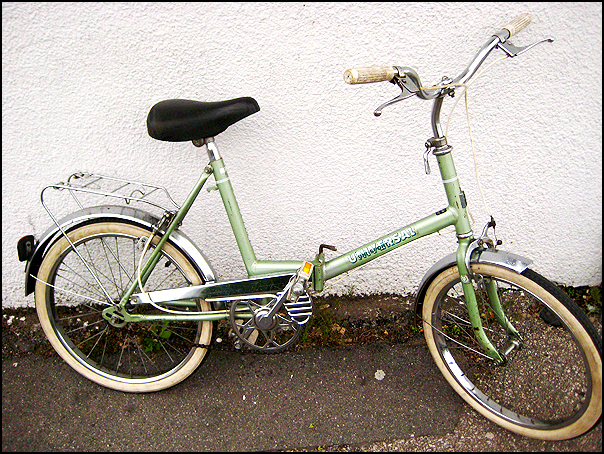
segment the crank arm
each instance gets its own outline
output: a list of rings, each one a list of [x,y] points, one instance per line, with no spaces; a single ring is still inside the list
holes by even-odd
[[[300,296],[304,293],[307,284],[310,278],[313,268],[313,264],[309,262],[305,262],[303,266],[297,271],[296,275],[292,277],[266,316],[268,318],[273,318],[283,305],[285,301],[296,302]]]

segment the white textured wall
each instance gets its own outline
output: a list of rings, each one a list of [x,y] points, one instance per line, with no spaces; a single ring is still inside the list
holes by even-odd
[[[33,297],[23,297],[23,264],[17,261],[16,242],[23,234],[41,234],[51,223],[38,200],[42,186],[63,180],[74,170],[92,171],[162,184],[181,202],[206,163],[205,155],[188,143],[171,144],[150,139],[145,126],[147,110],[161,99],[178,98],[212,101],[252,95],[262,109],[217,137],[257,256],[263,259],[311,259],[321,243],[334,244],[343,253],[447,205],[438,172],[425,176],[422,159],[425,140],[431,136],[429,120],[431,104],[415,98],[388,108],[379,119],[371,114],[378,105],[398,94],[398,89],[387,83],[352,87],[343,83],[342,72],[350,66],[393,64],[415,68],[426,85],[438,82],[443,75],[456,76],[487,38],[519,13],[531,12],[534,22],[511,41],[520,46],[551,35],[556,41],[495,65],[470,89],[470,106],[483,188],[506,249],[534,259],[534,269],[563,284],[596,285],[602,281],[602,3],[263,3],[119,4],[53,3],[2,3],[2,306],[33,304]],[[456,247],[455,233],[444,233],[408,245],[333,284],[331,292],[411,292],[432,263]],[[244,272],[218,193],[204,193],[181,228],[203,248],[222,279],[240,277]],[[476,183],[462,103],[455,112],[449,134],[461,181],[480,231],[487,218]],[[452,101],[442,111],[448,115]]]

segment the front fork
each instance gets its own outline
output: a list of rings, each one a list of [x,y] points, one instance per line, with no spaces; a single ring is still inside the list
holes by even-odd
[[[507,361],[507,356],[513,351],[522,347],[522,338],[518,332],[505,315],[499,296],[497,284],[494,280],[483,277],[475,277],[468,268],[467,265],[470,261],[466,254],[473,252],[470,248],[470,239],[459,239],[459,246],[457,254],[457,263],[465,299],[466,306],[474,334],[478,342],[484,350],[486,355],[495,360],[497,364],[505,364]],[[507,342],[500,351],[495,348],[486,334],[482,322],[475,289],[473,283],[474,280],[479,286],[483,286],[487,297],[489,306],[492,310],[498,323],[505,329],[508,338]]]
[[[486,334],[482,323],[476,294],[473,283],[473,276],[470,269],[470,257],[475,248],[473,242],[473,235],[467,212],[465,195],[461,189],[451,154],[452,147],[447,144],[446,138],[442,137],[438,139],[432,138],[426,143],[427,151],[425,158],[427,162],[427,154],[432,148],[437,160],[441,176],[447,195],[449,205],[457,211],[459,215],[455,226],[459,244],[456,258],[467,309],[469,317],[475,337],[487,355],[499,364],[505,364],[506,356],[515,349],[521,347],[521,337],[504,314],[497,290],[497,284],[493,280],[485,279],[477,284],[485,286],[490,306],[494,313],[497,320],[506,331],[508,335],[508,342],[504,347],[502,351],[498,351],[493,345]],[[429,168],[426,164],[426,172],[429,173]],[[486,236],[486,227],[482,236]]]

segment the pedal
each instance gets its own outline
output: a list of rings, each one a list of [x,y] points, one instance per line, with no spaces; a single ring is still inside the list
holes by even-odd
[[[310,262],[304,262],[303,266],[298,270],[296,275],[292,279],[286,288],[286,293],[285,300],[292,302],[296,302],[299,297],[305,292],[307,284],[310,278],[314,265]]]
[[[293,282],[288,291],[283,304],[291,318],[301,325],[307,323],[311,318],[313,310],[311,297],[306,292],[307,284],[311,276],[314,265],[309,262],[305,262],[293,279]]]
[[[297,277],[307,281],[309,280],[314,266],[311,262],[305,262],[303,266],[298,270]]]
[[[313,314],[313,306],[312,301],[309,295],[305,294],[298,297],[296,302],[287,301],[283,304],[286,310],[290,317],[298,323],[298,324],[303,325],[309,321]]]

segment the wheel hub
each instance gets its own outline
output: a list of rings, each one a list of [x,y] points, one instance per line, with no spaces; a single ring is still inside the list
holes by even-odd
[[[127,323],[125,320],[124,316],[117,311],[118,308],[115,306],[103,310],[102,315],[105,320],[111,325],[117,328],[123,328]]]

